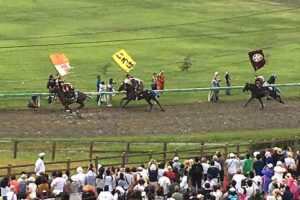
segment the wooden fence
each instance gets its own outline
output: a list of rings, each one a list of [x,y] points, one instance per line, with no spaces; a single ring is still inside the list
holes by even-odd
[[[291,146],[296,151],[299,147],[300,141],[300,137],[294,137],[296,138],[284,139],[273,139],[266,141],[250,141],[246,144],[232,144],[216,145],[200,144],[199,148],[187,149],[183,150],[177,149],[170,151],[168,151],[168,143],[163,143],[163,151],[152,151],[137,153],[130,152],[130,144],[132,143],[127,143],[127,149],[118,156],[113,156],[99,157],[101,156],[92,157],[93,153],[93,142],[90,143],[90,158],[86,159],[76,160],[65,159],[64,161],[49,162],[45,163],[47,172],[58,171],[70,171],[75,170],[78,166],[82,166],[84,162],[86,164],[93,163],[96,167],[100,162],[102,163],[108,160],[120,160],[115,163],[110,163],[106,165],[111,166],[119,166],[123,167],[133,165],[144,163],[148,163],[150,159],[154,158],[159,162],[165,162],[172,159],[175,156],[180,156],[180,160],[195,158],[193,157],[205,156],[209,158],[213,156],[216,151],[222,151],[225,157],[226,157],[228,153],[232,152],[238,155],[244,153],[249,153],[266,148],[278,146],[278,147]],[[25,169],[29,168],[33,170],[35,164],[15,165],[7,164],[9,165],[0,168],[0,170],[6,171],[6,173],[0,175],[0,177],[6,176],[10,176],[12,174],[18,174]],[[17,152],[18,141],[14,140],[13,144],[14,149],[13,154],[16,158]],[[55,145],[57,141],[53,141],[52,146],[53,147],[52,152],[55,156]],[[139,161],[129,161],[134,158]],[[34,173],[30,171],[26,170],[27,173]],[[52,158],[56,158],[53,155]],[[58,167],[54,165],[59,165]]]

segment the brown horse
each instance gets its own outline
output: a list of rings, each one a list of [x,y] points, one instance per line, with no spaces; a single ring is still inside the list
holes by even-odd
[[[63,105],[65,107],[65,111],[69,111],[72,112],[72,111],[69,106],[70,105],[74,103],[74,102],[80,104],[78,108],[77,106],[77,110],[78,110],[84,107],[84,102],[86,99],[87,98],[91,98],[91,97],[82,92],[76,91],[75,93],[75,97],[76,98],[72,99],[67,98],[66,94],[63,90],[60,83],[54,85],[52,90],[54,94],[55,93],[56,93],[60,101]]]

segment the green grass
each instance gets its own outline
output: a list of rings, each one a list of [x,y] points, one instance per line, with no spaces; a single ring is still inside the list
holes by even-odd
[[[144,80],[146,86],[150,86],[151,74],[163,69],[166,75],[166,88],[209,87],[212,76],[215,71],[219,71],[222,79],[226,71],[232,72],[232,85],[242,85],[245,81],[252,82],[254,73],[247,56],[248,50],[263,49],[269,64],[257,73],[267,77],[272,73],[278,74],[278,83],[293,82],[300,82],[297,73],[300,59],[298,55],[299,47],[299,25],[300,13],[295,1],[289,1],[289,4],[276,3],[268,1],[256,1],[220,0],[216,1],[204,0],[164,1],[134,0],[129,2],[104,0],[100,2],[95,0],[62,1],[54,0],[50,3],[39,0],[27,0],[20,2],[5,0],[0,2],[0,40],[0,81],[0,93],[39,92],[46,92],[46,82],[49,74],[57,74],[48,57],[52,53],[65,53],[74,68],[66,80],[72,82],[77,90],[94,91],[96,74],[100,74],[105,82],[112,76],[119,84],[124,78],[124,73],[112,60],[111,55],[122,48],[126,49],[138,64],[131,74]],[[206,94],[201,93],[189,95],[164,95],[164,103],[171,104],[196,102],[200,99],[206,99]],[[185,73],[180,71],[179,66],[186,55],[191,55],[192,65],[190,71]],[[4,99],[1,103],[0,108],[4,108],[10,103],[20,108],[24,105],[23,101]],[[230,100],[239,100],[244,99],[245,95],[238,94]],[[104,73],[104,66],[109,63],[113,64]],[[283,93],[287,98],[294,97],[291,93]],[[90,106],[96,106],[92,102]]]

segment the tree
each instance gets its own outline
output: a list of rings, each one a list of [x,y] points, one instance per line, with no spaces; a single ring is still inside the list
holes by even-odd
[[[192,65],[191,61],[190,56],[186,56],[183,61],[181,66],[180,67],[181,71],[188,71],[188,70]]]

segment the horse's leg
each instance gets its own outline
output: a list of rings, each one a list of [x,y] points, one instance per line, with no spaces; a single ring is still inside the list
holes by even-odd
[[[122,107],[122,105],[123,101],[127,98],[125,97],[123,98],[122,98],[120,103],[120,107]]]
[[[282,100],[280,96],[278,95],[272,96],[274,99],[280,103],[285,104]]]
[[[76,102],[81,105],[78,107],[77,106],[77,110],[78,110],[84,107],[84,103],[82,102]]]
[[[254,97],[251,97],[248,101],[244,106],[245,107],[252,101]]]
[[[152,99],[155,101],[160,108],[163,113],[165,111],[162,107],[158,100],[156,98]]]
[[[149,105],[150,106],[149,111],[151,111],[153,106],[153,104],[152,104],[150,99],[146,98],[145,99],[146,101]]]
[[[127,99],[127,100],[123,106],[121,106],[121,108],[125,108],[125,107],[131,100],[132,99]]]
[[[259,101],[262,107],[261,110],[265,109],[264,108],[263,102],[262,102],[261,98],[258,98]]]

